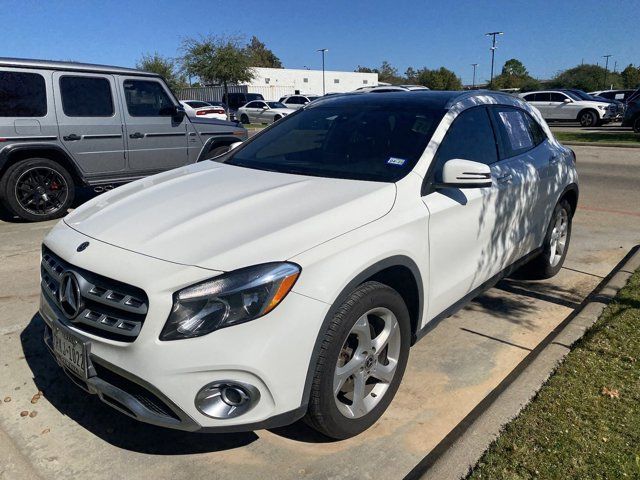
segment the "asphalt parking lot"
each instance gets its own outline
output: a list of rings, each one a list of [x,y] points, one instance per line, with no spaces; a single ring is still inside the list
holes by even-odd
[[[338,442],[329,442],[301,424],[279,430],[232,434],[190,434],[168,431],[135,422],[83,393],[67,379],[47,353],[41,340],[42,322],[36,314],[39,294],[38,265],[40,242],[53,223],[35,224],[0,222],[0,458],[0,478],[87,478],[104,479],[164,477],[168,478],[402,478],[487,396],[550,331],[564,320],[640,239],[640,155],[633,149],[592,147],[576,147],[581,187],[579,208],[574,219],[572,244],[565,266],[557,277],[544,283],[507,279],[438,326],[412,349],[407,371],[399,392],[388,411],[375,426],[358,437]],[[38,390],[44,394],[31,403]],[[21,416],[24,411],[37,414]]]

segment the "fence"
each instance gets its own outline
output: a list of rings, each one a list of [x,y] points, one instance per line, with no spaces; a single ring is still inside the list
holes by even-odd
[[[267,100],[277,100],[283,96],[296,93],[294,86],[268,85],[258,86],[236,85],[230,85],[227,90],[231,93],[259,93]],[[177,90],[176,94],[180,100],[222,101],[224,90],[224,86],[212,86],[208,87],[191,87]]]

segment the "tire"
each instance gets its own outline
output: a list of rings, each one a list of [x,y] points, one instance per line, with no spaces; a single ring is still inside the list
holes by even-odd
[[[594,111],[590,110],[585,110],[579,114],[578,119],[582,127],[593,127],[597,125],[599,120],[598,115]]]
[[[395,395],[404,373],[409,353],[411,329],[409,313],[403,299],[397,291],[383,284],[371,281],[363,284],[353,291],[337,310],[322,338],[321,347],[313,377],[308,410],[305,420],[312,428],[333,439],[345,439],[359,434],[375,423],[385,411]],[[362,401],[353,402],[357,389],[361,394]],[[339,392],[334,395],[334,387]]]
[[[0,197],[8,211],[26,221],[46,221],[64,216],[74,200],[75,194],[75,187],[73,179],[67,170],[57,162],[44,158],[30,158],[18,162],[8,168],[0,181]]]
[[[568,201],[563,199],[556,206],[546,233],[541,253],[521,268],[518,272],[518,278],[531,279],[547,279],[556,275],[561,269],[566,257],[568,251],[571,235],[571,230],[573,211]],[[558,226],[558,219],[564,217],[564,240],[561,245],[563,235],[561,231],[560,238],[557,238]],[[558,248],[562,245],[562,251],[559,255]]]
[[[635,120],[633,124],[633,131],[637,133],[640,133],[640,116],[638,116]]]
[[[248,116],[246,114],[242,114],[240,117],[240,122],[243,124],[249,124],[250,122]]]
[[[281,119],[283,117],[280,115],[275,115],[273,119],[273,123],[274,123]]]

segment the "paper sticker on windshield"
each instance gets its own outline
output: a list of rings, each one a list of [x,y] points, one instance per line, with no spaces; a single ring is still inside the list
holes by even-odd
[[[392,157],[390,157],[387,161],[388,166],[389,165],[402,166],[406,163],[406,160],[404,159]]]

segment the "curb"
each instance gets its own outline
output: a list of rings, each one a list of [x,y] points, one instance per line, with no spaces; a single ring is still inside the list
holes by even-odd
[[[406,475],[405,480],[458,479],[465,477],[474,466],[490,445],[500,434],[505,424],[514,419],[533,398],[569,352],[573,344],[580,339],[599,317],[606,306],[627,283],[634,271],[640,268],[640,245],[636,245],[630,251],[582,302],[579,307],[566,318],[504,378],[502,382],[492,391],[419,463]]]
[[[560,141],[561,144],[568,146],[586,146],[606,148],[606,147],[619,148],[640,148],[640,142],[636,144],[629,142],[628,143],[622,142],[609,142],[611,143],[603,142],[591,142],[569,141]]]

